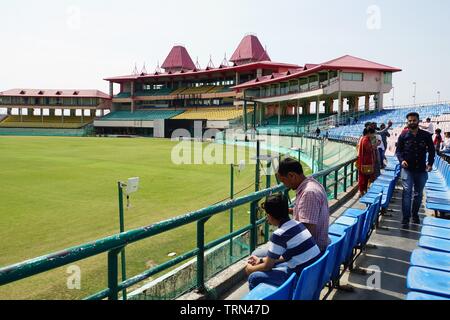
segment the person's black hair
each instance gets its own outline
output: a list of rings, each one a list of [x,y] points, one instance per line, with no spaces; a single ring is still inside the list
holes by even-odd
[[[365,128],[367,128],[371,126],[373,124],[370,122],[366,122],[365,124]]]
[[[386,127],[386,124],[382,123],[384,124],[381,124],[380,128],[385,127]]]
[[[409,113],[406,117],[407,120],[409,117],[415,117],[420,120],[420,115],[416,112],[413,112]]]
[[[438,134],[441,134],[442,132],[442,130],[441,129],[437,129],[434,131]]]
[[[427,122],[431,122],[431,118],[427,118],[426,120]]]
[[[301,175],[304,173],[303,168],[300,162],[294,159],[290,158],[286,158],[279,164],[278,173],[280,176],[285,177],[290,173],[297,173],[295,174]]]
[[[376,130],[375,129],[371,127],[372,128],[368,128],[367,130],[367,134],[375,134],[376,132]]]
[[[282,194],[280,193],[267,197],[265,202],[263,203],[263,207],[267,214],[268,214],[275,219],[281,221],[285,221],[290,219],[289,214],[289,207],[287,198]]]
[[[363,131],[363,136],[366,136],[368,134],[368,130],[366,127]]]

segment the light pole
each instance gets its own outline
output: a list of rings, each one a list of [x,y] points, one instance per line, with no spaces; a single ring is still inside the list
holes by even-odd
[[[393,108],[395,105],[395,87],[391,88],[393,89],[392,94],[392,98],[391,99]]]
[[[413,82],[414,88],[414,93],[413,98],[414,100],[413,105],[416,105],[416,99],[417,87],[417,83],[415,82]]]
[[[439,91],[437,91],[438,99],[438,104],[440,104],[440,96],[441,92]]]

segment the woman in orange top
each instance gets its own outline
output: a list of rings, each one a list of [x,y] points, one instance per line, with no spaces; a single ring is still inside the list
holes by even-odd
[[[371,140],[375,135],[375,129],[369,128],[364,130],[363,136],[360,141],[358,145],[358,163],[357,163],[359,174],[359,180],[358,180],[360,196],[362,196],[367,193],[368,189],[368,185],[370,181],[373,181],[374,175],[374,167],[375,163],[373,147]]]

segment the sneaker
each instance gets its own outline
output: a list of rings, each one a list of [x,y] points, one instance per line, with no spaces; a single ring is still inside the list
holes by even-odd
[[[415,224],[420,225],[421,223],[421,221],[419,217],[413,217],[413,224]]]

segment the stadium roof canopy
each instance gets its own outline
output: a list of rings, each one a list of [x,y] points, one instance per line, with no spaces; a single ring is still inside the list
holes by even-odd
[[[162,65],[164,72],[159,70],[152,73],[145,73],[107,78],[103,80],[119,83],[132,80],[138,80],[167,78],[208,77],[220,76],[227,73],[253,71],[261,68],[276,71],[294,69],[301,67],[295,64],[291,64],[272,62],[266,51],[263,47],[258,38],[254,35],[247,35],[242,40],[230,60],[234,65],[230,66],[222,64],[217,68],[209,67],[202,69],[197,68],[193,62],[186,48],[179,45],[173,47]]]
[[[67,98],[95,98],[110,99],[110,96],[98,90],[90,90],[68,89],[12,89],[6,91],[0,92],[0,96],[6,96],[21,97],[19,96],[28,97],[36,97]]]
[[[282,81],[287,81],[305,76],[326,70],[365,70],[363,71],[369,70],[387,72],[399,72],[403,70],[385,65],[348,55],[345,56],[319,64],[307,64],[303,67],[295,69],[291,69],[285,72],[279,73],[274,73],[271,75],[263,76],[237,86],[233,87],[233,89],[238,90],[281,82]]]

